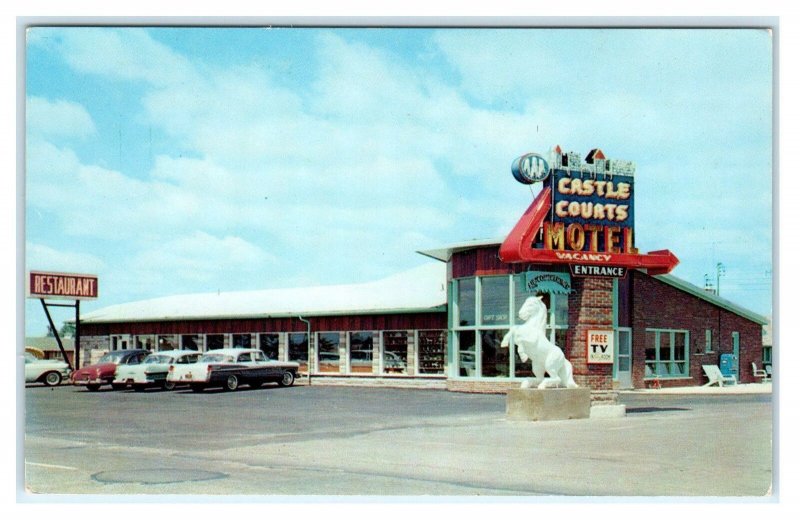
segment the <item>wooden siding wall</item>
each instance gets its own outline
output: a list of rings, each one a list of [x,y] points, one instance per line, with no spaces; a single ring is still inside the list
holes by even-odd
[[[97,323],[81,323],[81,335],[94,336],[118,334],[145,335],[174,334],[257,333],[284,332],[306,332],[307,326],[297,318],[285,318],[197,320],[185,321]],[[439,313],[427,313],[309,317],[312,332],[333,331],[368,331],[408,329],[447,329],[447,312]]]
[[[479,275],[505,274],[518,273],[530,270],[545,271],[569,271],[568,266],[560,266],[512,263],[506,263],[499,259],[499,246],[489,246],[472,250],[454,253],[451,259],[451,278],[455,279]]]

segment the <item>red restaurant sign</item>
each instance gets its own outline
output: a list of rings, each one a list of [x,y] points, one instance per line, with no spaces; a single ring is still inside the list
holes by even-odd
[[[31,298],[61,298],[66,299],[89,300],[98,298],[98,277],[94,275],[72,274],[36,271],[29,271],[27,285],[28,291],[27,295]]]

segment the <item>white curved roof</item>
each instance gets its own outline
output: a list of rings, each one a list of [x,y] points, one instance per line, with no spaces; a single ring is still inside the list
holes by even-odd
[[[81,314],[81,321],[89,323],[182,320],[197,319],[284,317],[302,315],[315,316],[327,316],[345,314],[406,313],[444,310],[447,302],[446,285],[446,265],[439,262],[428,264],[369,283],[266,290],[178,295],[120,304]]]

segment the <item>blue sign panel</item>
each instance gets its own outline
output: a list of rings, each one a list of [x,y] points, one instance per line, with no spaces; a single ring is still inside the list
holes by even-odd
[[[597,174],[593,173],[585,175],[579,171],[571,171],[560,169],[555,169],[549,181],[553,194],[552,221],[563,223],[567,225],[572,223],[633,228],[634,222],[633,209],[633,176]]]

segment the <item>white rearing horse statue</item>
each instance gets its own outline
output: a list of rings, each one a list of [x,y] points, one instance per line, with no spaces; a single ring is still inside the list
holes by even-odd
[[[561,348],[551,342],[546,335],[546,329],[547,309],[540,296],[527,298],[519,311],[519,318],[525,322],[521,325],[512,327],[502,340],[501,347],[508,347],[512,336],[522,362],[526,362],[530,357],[533,375],[541,380],[538,389],[560,386],[570,388],[578,388],[573,378],[572,365],[565,357]],[[522,383],[521,388],[531,388],[531,382],[527,380]],[[550,376],[545,378],[545,371]]]

